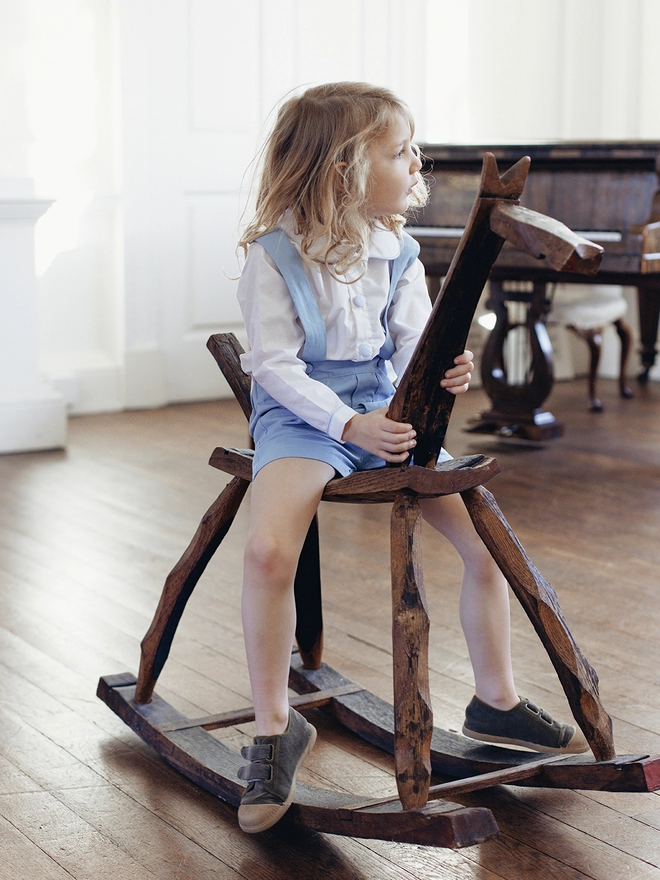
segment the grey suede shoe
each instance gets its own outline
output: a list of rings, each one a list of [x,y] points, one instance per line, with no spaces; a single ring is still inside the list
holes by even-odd
[[[271,827],[282,818],[291,804],[295,794],[297,773],[306,756],[311,752],[316,740],[316,729],[291,707],[286,731],[279,735],[255,737],[253,745],[243,747],[240,754],[252,763],[238,769],[238,778],[248,782],[238,810],[239,827],[247,833],[258,833]]]
[[[484,742],[517,745],[539,752],[576,754],[588,751],[589,746],[583,734],[572,725],[557,722],[545,711],[526,698],[522,698],[517,706],[507,711],[498,710],[481,701],[475,695],[466,709],[466,718],[461,732],[468,737]]]

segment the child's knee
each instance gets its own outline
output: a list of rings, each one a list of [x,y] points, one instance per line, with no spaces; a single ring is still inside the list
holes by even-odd
[[[488,582],[496,580],[500,573],[500,569],[488,549],[479,536],[475,533],[471,540],[461,546],[459,550],[465,568],[474,578]]]
[[[266,581],[287,576],[295,564],[293,555],[286,546],[273,535],[267,534],[260,534],[249,538],[246,544],[244,554],[244,562],[246,567],[259,577]]]

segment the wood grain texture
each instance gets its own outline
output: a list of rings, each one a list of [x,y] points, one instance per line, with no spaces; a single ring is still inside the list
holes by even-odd
[[[415,465],[380,468],[355,472],[346,477],[338,477],[327,483],[322,497],[323,501],[360,504],[365,503],[386,503],[394,501],[401,492],[412,491],[419,497],[434,497],[456,493],[468,488],[483,484],[499,472],[499,466],[495,459],[480,454],[456,458],[442,463],[434,469]],[[251,479],[252,461],[250,455],[241,450],[218,447],[213,452],[209,463],[214,467],[245,480]]]
[[[603,254],[602,247],[575,233],[558,220],[520,206],[518,200],[522,195],[530,164],[529,156],[522,158],[500,177],[494,154],[485,152],[479,190],[454,256],[451,261],[429,319],[410,362],[399,383],[388,413],[396,420],[411,423],[417,432],[414,461],[421,466],[433,466],[444,440],[455,397],[439,384],[446,371],[454,364],[454,358],[464,350],[470,326],[483,289],[505,241],[552,269],[592,275],[598,270]],[[512,400],[505,397],[505,407],[522,417],[529,414],[526,408],[522,411],[517,397],[520,388],[502,383],[505,395],[511,387]],[[536,339],[532,339],[534,384],[539,384],[535,375],[542,370],[545,357]],[[489,373],[507,377],[502,355],[492,359]],[[484,352],[484,364],[497,336],[490,335],[490,348]],[[530,322],[530,329],[537,335],[540,331]],[[552,381],[547,386],[546,397]]]
[[[501,747],[479,745],[454,732],[434,726],[430,746],[430,756],[433,772],[443,776],[464,779],[520,769],[519,784],[555,788],[576,788],[584,790],[595,790],[648,792],[660,789],[660,760],[643,755],[621,755],[610,761],[598,762],[591,756],[564,756],[561,762],[553,762],[539,767],[532,782],[525,782],[526,767],[538,757],[535,753]],[[385,751],[394,753],[394,711],[392,706],[367,690],[357,690],[335,698],[326,709],[347,728]],[[290,685],[296,691],[303,694],[321,692],[333,688],[349,687],[351,682],[340,673],[324,664],[317,670],[307,670],[294,655],[291,666]]]
[[[557,271],[568,271],[588,275],[595,275],[600,265],[604,251],[603,247],[574,232],[558,220],[521,206],[500,202],[493,207],[490,216],[491,229],[517,249],[539,260],[544,260],[546,265]]]
[[[392,506],[391,523],[392,631],[394,714],[394,752],[397,787],[404,809],[414,809],[424,806],[427,802],[431,773],[430,747],[433,730],[433,717],[429,690],[428,643],[430,624],[424,589],[421,544],[421,512],[417,498],[411,494],[401,494]]]
[[[403,812],[401,803],[380,804],[355,811],[351,806],[357,801],[354,795],[309,786],[298,782],[295,801],[283,821],[284,825],[336,834],[453,848],[468,846],[490,838],[497,833],[497,826],[489,810],[464,808],[456,804],[440,801]],[[180,728],[181,714],[155,694],[151,703],[143,704],[135,701],[135,679],[128,673],[102,677],[99,682],[97,695],[169,763],[198,785],[233,806],[238,806],[244,789],[238,780],[237,771],[244,761],[239,752],[232,750],[200,728]]]
[[[424,604],[419,541],[419,506],[408,485],[403,493],[395,494],[392,521],[392,550],[395,767],[400,800],[405,810],[421,809],[426,802],[430,780],[430,746],[433,729],[428,677],[428,614]],[[500,177],[493,155],[485,155],[480,192],[448,276],[448,282],[441,299],[450,310],[461,300],[461,277],[451,272],[465,254],[472,256],[465,278],[469,309],[453,327],[441,322],[440,350],[444,352],[467,331],[481,290],[503,240],[498,237],[484,238],[488,227],[510,234],[536,256],[545,256],[543,249],[551,251],[551,259],[572,260],[574,265],[592,265],[597,258],[587,242],[577,243],[569,230],[566,237],[554,222],[532,223],[533,231],[529,236],[520,231],[530,220],[525,213],[503,208],[492,225],[493,211],[503,198],[516,199],[522,189],[530,161],[523,160]],[[445,435],[452,404],[444,410],[431,398],[438,387],[437,351],[424,350],[423,337],[396,394],[403,400],[403,388],[424,394],[415,413],[418,436],[419,463],[432,469]],[[296,578],[296,604],[299,617],[298,628],[304,634],[306,665],[318,669],[321,655],[320,576],[318,565],[318,534],[315,528],[307,535],[305,561]],[[175,590],[175,600],[167,599],[167,585],[152,629],[160,630],[158,642],[152,647],[149,633],[145,640],[137,697],[149,696],[172,641],[164,636],[173,632],[196,579],[185,577],[191,588]],[[243,412],[250,414],[238,360],[240,349],[235,339],[227,336],[211,339],[210,346],[235,391],[241,397]],[[210,460],[221,467],[244,475],[234,480],[244,480],[250,458],[235,450],[217,449]],[[602,744],[603,719],[589,739],[597,759],[603,761],[615,757],[610,724],[609,743]],[[565,688],[569,688],[569,679],[558,661],[553,636],[539,615],[534,622],[556,665]],[[349,493],[357,501],[383,500],[382,471],[372,490]],[[597,680],[589,690],[578,674],[569,701],[582,704],[584,693],[597,696]],[[301,602],[306,595],[304,567],[310,570],[312,604]],[[205,538],[199,538],[197,555],[211,554],[215,548]],[[185,770],[194,780],[200,778],[191,753],[192,763]],[[157,739],[159,751],[167,758],[163,739]],[[434,430],[425,433],[430,412]],[[563,245],[568,237],[572,256],[568,256]],[[572,639],[562,617],[562,634]],[[144,668],[153,671],[146,686]],[[434,314],[429,324],[437,324],[438,315]],[[532,582],[536,573],[527,565]],[[428,378],[435,371],[435,386]],[[395,417],[403,421],[405,414],[395,413]],[[578,719],[584,727],[584,712]],[[557,602],[556,617],[561,615]],[[452,464],[450,470],[461,470]]]
[[[213,334],[207,341],[207,347],[215,359],[230,387],[245,416],[249,420],[251,413],[251,380],[243,371],[240,364],[240,355],[245,352],[235,334],[231,333]]]
[[[236,476],[225,488],[203,517],[190,544],[167,578],[152,622],[141,644],[141,657],[136,696],[139,702],[149,702],[158,677],[167,659],[176,630],[186,605],[200,577],[228,531],[249,486],[246,480]]]

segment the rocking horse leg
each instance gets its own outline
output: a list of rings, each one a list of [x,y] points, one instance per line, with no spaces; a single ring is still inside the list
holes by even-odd
[[[406,810],[423,807],[427,801],[431,772],[430,748],[433,729],[433,720],[430,699],[428,669],[428,649],[429,619],[423,582],[421,558],[421,513],[416,495],[401,493],[394,502],[391,521],[391,556],[393,612],[394,728],[394,752],[397,787],[402,805]]]
[[[167,578],[151,625],[141,644],[141,659],[135,695],[137,703],[148,703],[151,699],[157,679],[166,661],[179,621],[196,584],[214,553],[227,533],[238,510],[250,482],[236,476],[225,488],[204,516],[190,544]]]
[[[579,649],[563,617],[555,591],[530,561],[520,543],[509,526],[491,493],[480,486],[460,493],[476,529],[524,608],[551,659],[567,697],[574,716],[588,741],[597,761],[611,760],[616,756],[612,734],[612,723],[600,700],[597,675]]]
[[[308,669],[320,669],[323,645],[323,630],[321,592],[319,546],[318,516],[314,516],[302,549],[294,582],[294,591],[296,610],[296,626],[295,635],[304,667]]]

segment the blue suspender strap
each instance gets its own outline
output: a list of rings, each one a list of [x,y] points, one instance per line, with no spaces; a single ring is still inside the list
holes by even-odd
[[[401,252],[398,257],[394,260],[392,266],[390,290],[388,302],[388,307],[390,303],[402,274],[416,259],[420,251],[420,246],[418,242],[407,233],[403,232],[401,237],[402,247]]]
[[[289,289],[297,314],[305,334],[305,342],[302,354],[303,359],[307,364],[326,360],[326,329],[308,279],[305,273],[301,259],[288,236],[282,230],[277,229],[256,239],[265,249],[275,263]]]
[[[265,249],[275,263],[289,289],[298,316],[305,334],[305,343],[302,354],[303,359],[308,363],[320,362],[326,359],[326,329],[300,258],[291,241],[283,230],[277,229],[256,239]],[[419,244],[404,231],[401,238],[402,245],[401,252],[392,262],[389,293],[383,319],[386,339],[380,351],[382,357],[389,359],[395,350],[387,324],[387,313],[398,284],[403,273],[416,259],[420,249]]]
[[[387,314],[397,287],[403,273],[416,259],[420,250],[419,243],[406,232],[402,232],[401,241],[402,246],[400,254],[392,263],[390,279],[390,287],[387,304],[384,312],[383,321],[386,335],[386,339],[380,351],[380,355],[387,359],[391,358],[394,352],[394,347],[389,330],[387,319]]]

